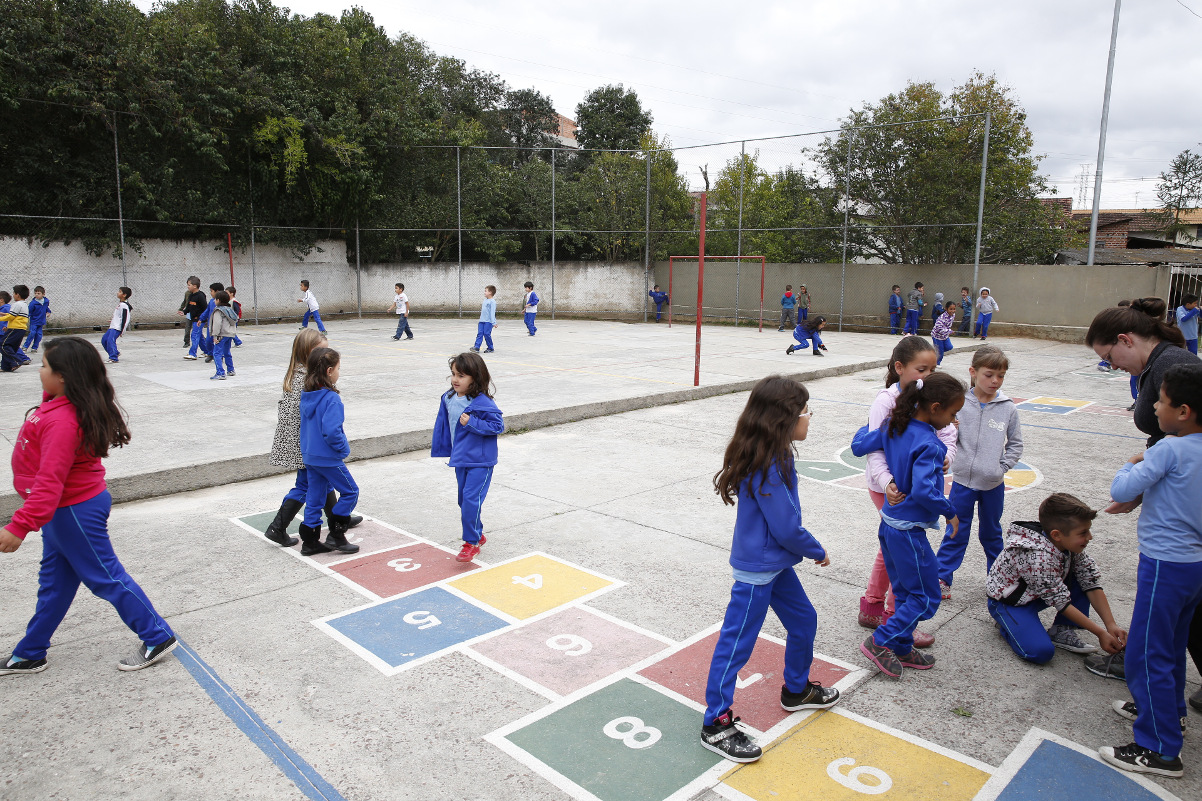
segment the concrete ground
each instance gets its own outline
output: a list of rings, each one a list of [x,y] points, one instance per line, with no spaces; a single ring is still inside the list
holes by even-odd
[[[390,674],[316,622],[364,606],[374,597],[356,586],[353,571],[308,563],[229,520],[275,510],[291,479],[276,476],[117,505],[111,518],[113,544],[128,569],[189,647],[151,669],[127,675],[113,666],[137,645],[108,605],[82,592],[58,633],[44,674],[2,678],[6,735],[0,741],[3,798],[150,798],[543,799],[622,797],[596,785],[589,796],[483,738],[564,696],[585,701],[593,689],[552,691],[528,678],[521,654],[502,670],[507,655],[487,638]],[[737,393],[609,415],[506,436],[483,516],[489,542],[480,558],[491,565],[539,552],[619,582],[582,604],[645,648],[617,669],[639,669],[644,653],[686,641],[719,622],[729,595],[728,551],[735,510],[718,502],[710,483],[747,394]],[[1079,656],[1061,651],[1046,667],[1021,663],[998,636],[984,607],[984,557],[974,544],[957,578],[954,596],[924,628],[935,632],[937,668],[896,682],[875,673],[860,673],[838,708],[922,746],[921,754],[956,752],[985,775],[998,770],[1034,727],[1089,749],[1131,741],[1130,723],[1111,712],[1111,700],[1128,698],[1124,684],[1087,673]],[[1144,443],[1130,421],[1126,377],[1102,375],[1083,346],[1001,339],[1014,363],[1003,390],[1021,398],[1049,397],[1091,402],[1073,412],[1051,402],[1022,414],[1026,464],[1040,475],[1039,484],[1007,494],[1004,522],[1030,519],[1048,492],[1068,491],[1100,508],[1114,471]],[[691,382],[687,355],[648,365],[646,337],[687,336],[617,324],[568,322],[539,329],[576,338],[574,364],[547,365],[548,355],[528,348],[568,348],[549,337],[517,342],[514,322],[495,359],[502,409],[528,411],[632,392],[654,381]],[[869,666],[858,650],[857,602],[876,550],[876,514],[862,489],[801,479],[804,521],[829,550],[831,566],[799,565],[798,573],[818,612],[817,652],[854,669]],[[440,342],[392,344],[381,324],[365,322],[333,343],[347,352],[348,430],[361,437],[430,417],[445,368],[438,363],[465,340],[462,324],[418,326],[418,336]],[[434,545],[454,550],[460,538],[453,474],[442,461],[414,452],[352,464],[362,491],[359,511]],[[196,389],[235,415],[182,404],[164,389],[160,405],[129,397],[149,382],[136,367],[115,379],[134,418],[135,443],[161,436],[140,458],[174,459],[168,433],[189,423],[200,448],[205,421],[238,432],[228,442],[253,453],[269,445],[277,381],[240,389]],[[884,372],[878,368],[809,381],[814,419],[798,460],[834,461],[864,418]],[[1118,621],[1128,621],[1134,598],[1136,558],[1135,516],[1100,517],[1090,546]],[[0,642],[15,643],[33,610],[40,543],[36,533],[16,554],[0,558]],[[732,353],[712,360],[713,369],[734,379],[790,369],[812,356],[783,356],[784,333],[772,350],[753,331],[715,331]],[[752,769],[691,784],[681,798],[809,798],[809,776],[764,794],[729,789]],[[1165,798],[1202,797],[1198,736],[1191,730],[1184,743],[1185,779],[1145,783]],[[279,374],[284,329],[256,333],[237,356]],[[888,342],[831,335],[831,362],[860,347],[864,358],[884,357]],[[1105,767],[1106,798],[1134,798],[1146,791]],[[678,737],[695,756],[698,713],[663,734],[664,745]],[[163,372],[181,372],[143,343],[129,343],[131,367],[143,358]],[[610,770],[651,780],[677,762],[666,760],[637,768],[615,761]],[[534,629],[541,617],[512,608],[501,620]],[[965,378],[968,354],[952,351],[942,368]],[[817,715],[802,721],[773,744],[798,743]],[[929,797],[899,778],[888,798]],[[406,575],[414,559],[392,558],[386,580]],[[406,540],[369,521],[365,536]],[[417,544],[428,566],[443,558],[431,545]],[[627,733],[620,727],[596,741],[617,745]],[[652,715],[647,708],[612,710],[612,716]],[[811,785],[823,797],[841,797],[833,785]],[[936,755],[926,777],[945,778]],[[785,635],[771,614],[764,633]],[[374,633],[396,647],[399,631]],[[1200,678],[1190,665],[1190,693]],[[425,611],[405,623],[424,625]]]

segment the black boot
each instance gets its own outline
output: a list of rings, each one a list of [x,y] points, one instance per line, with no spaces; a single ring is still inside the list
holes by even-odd
[[[301,554],[305,556],[326,553],[332,550],[320,541],[320,528],[312,527],[302,524],[299,531],[302,542]]]
[[[349,527],[349,516],[330,515],[329,520],[330,527],[324,546],[328,549],[350,554],[359,552],[359,546],[349,543],[344,535]]]
[[[812,351],[814,356],[824,356],[824,354],[818,349],[816,348]]]
[[[276,516],[265,532],[265,536],[270,540],[284,547],[290,547],[296,545],[299,540],[287,534],[287,529],[297,514],[304,506],[303,502],[285,498]]]
[[[332,522],[334,518],[333,508],[338,499],[336,492],[332,490],[328,492],[324,508],[328,526],[329,524],[332,528]],[[349,521],[347,528],[353,528],[359,525],[363,520],[363,516],[351,515],[347,517]]]

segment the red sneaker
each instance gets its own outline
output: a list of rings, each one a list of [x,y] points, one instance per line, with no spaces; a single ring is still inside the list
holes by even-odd
[[[480,539],[477,543],[472,543],[464,542],[460,551],[455,559],[460,562],[470,562],[480,553],[482,545],[486,544],[486,538],[482,535]]]

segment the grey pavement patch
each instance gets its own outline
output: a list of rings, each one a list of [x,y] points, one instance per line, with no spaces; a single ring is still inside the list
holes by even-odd
[[[188,371],[145,373],[135,373],[136,377],[172,389],[183,392],[216,390],[227,391],[235,384],[223,384],[210,380],[210,375],[215,373],[215,367],[210,367],[208,372],[199,373],[194,370]],[[277,384],[281,382],[281,371],[278,367],[262,365],[238,368],[235,363],[236,375],[227,380],[243,385]]]

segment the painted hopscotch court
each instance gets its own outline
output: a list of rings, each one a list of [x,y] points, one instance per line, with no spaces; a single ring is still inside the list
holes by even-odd
[[[1177,801],[1177,797],[1144,778],[1120,772],[1102,763],[1094,750],[1033,728],[998,768],[844,709],[788,713],[778,706],[785,642],[763,633],[738,679],[734,709],[766,754],[757,764],[737,765],[700,746],[699,735],[707,672],[720,624],[716,622],[680,643],[597,610],[587,601],[625,586],[622,581],[540,552],[496,563],[455,563],[454,552],[378,520],[368,519],[349,533],[361,552],[301,557],[298,549],[285,549],[327,577],[357,590],[364,604],[312,621],[338,647],[349,649],[388,677],[451,654],[463,654],[546,699],[547,705],[483,736],[485,740],[572,798],[582,801],[684,801],[708,790],[730,801],[819,801],[876,797],[888,800],[1008,801],[1077,797],[1100,801]],[[810,677],[847,695],[871,676],[869,670],[816,653]],[[828,464],[833,478],[799,464],[799,473],[819,482],[843,483],[864,468],[842,451]],[[1042,478],[1036,469],[1020,463],[1007,491],[1033,487]],[[261,538],[272,512],[233,519],[237,526]]]

